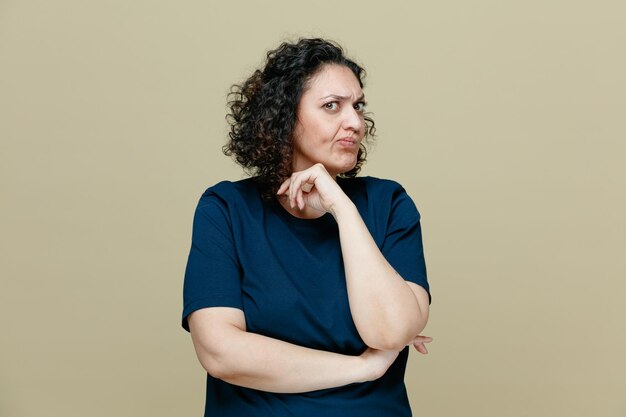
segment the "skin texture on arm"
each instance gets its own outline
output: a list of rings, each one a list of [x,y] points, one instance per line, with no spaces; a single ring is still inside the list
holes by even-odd
[[[238,309],[223,307],[213,307],[198,310],[192,313],[188,319],[193,342],[198,358],[205,370],[212,376],[232,384],[264,391],[282,393],[297,393],[337,387],[352,383],[369,381],[381,377],[397,357],[398,352],[367,349],[361,356],[352,356],[310,349],[246,331],[244,313]]]
[[[334,216],[338,224],[351,313],[357,329],[361,337],[367,345],[375,349],[399,351],[414,340],[427,324],[429,308],[428,295],[422,287],[404,280],[389,264],[379,250],[356,208],[323,165],[318,163],[307,169],[295,173],[278,189],[278,194],[287,196],[288,206],[293,210],[297,207],[302,213],[329,212]]]
[[[352,316],[359,333],[367,345],[377,349],[392,350],[402,349],[422,331],[427,323],[429,310],[428,295],[422,287],[404,280],[389,264],[381,253],[367,229],[354,204],[346,199],[335,205],[331,212],[338,223],[348,291]]]

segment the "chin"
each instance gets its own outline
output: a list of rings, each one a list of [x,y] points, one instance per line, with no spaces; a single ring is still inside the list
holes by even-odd
[[[356,165],[356,161],[353,161],[353,162],[349,164],[345,164],[337,169],[337,171],[339,174],[343,174],[352,170]]]

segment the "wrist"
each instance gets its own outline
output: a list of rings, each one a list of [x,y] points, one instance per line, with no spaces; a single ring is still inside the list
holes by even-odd
[[[368,355],[363,354],[359,356],[354,356],[354,362],[353,364],[355,373],[354,378],[355,378],[355,382],[360,383],[368,382],[376,379],[376,370],[373,368],[371,360],[368,360]]]
[[[338,223],[342,218],[355,212],[359,213],[358,212],[353,202],[346,196],[340,199],[332,205],[328,210]]]

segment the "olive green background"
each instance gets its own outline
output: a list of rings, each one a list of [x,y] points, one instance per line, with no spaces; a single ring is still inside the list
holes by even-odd
[[[243,178],[241,170],[220,152],[228,129],[224,120],[226,91],[262,63],[266,51],[299,36],[322,36],[338,40],[368,71],[366,93],[379,133],[363,174],[396,179],[406,187],[422,214],[425,247],[433,296],[431,320],[424,334],[435,337],[427,357],[412,352],[406,380],[415,416],[626,416],[625,326],[626,230],[626,7],[622,1],[441,1],[437,2],[275,1],[254,2],[170,1],[0,0],[0,329],[0,415],[10,417],[43,416],[201,416],[204,404],[204,373],[196,359],[189,336],[180,327],[183,273],[189,248],[193,211],[202,190],[220,180]]]

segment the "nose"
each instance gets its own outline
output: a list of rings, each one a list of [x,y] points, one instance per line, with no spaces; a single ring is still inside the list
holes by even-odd
[[[352,130],[356,132],[361,132],[364,127],[364,117],[362,112],[358,111],[351,106],[346,106],[346,111],[344,117],[343,126],[345,130]]]

